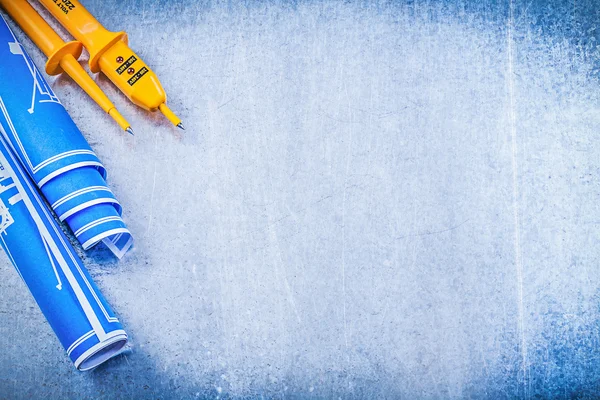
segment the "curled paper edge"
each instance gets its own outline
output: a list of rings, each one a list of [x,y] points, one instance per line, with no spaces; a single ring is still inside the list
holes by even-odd
[[[123,330],[111,332],[116,335],[107,339],[106,339],[92,347],[82,354],[74,363],[75,367],[80,371],[88,371],[95,368],[111,358],[122,352],[128,341],[127,334]]]
[[[121,237],[121,234],[111,236],[103,239],[102,241],[112,252],[120,261],[129,250],[133,245],[133,239],[132,235],[128,232],[129,236],[128,240],[124,246],[120,247],[115,244],[117,243]]]

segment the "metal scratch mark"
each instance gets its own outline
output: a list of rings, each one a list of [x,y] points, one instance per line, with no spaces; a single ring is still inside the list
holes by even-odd
[[[515,230],[514,236],[515,258],[515,262],[517,277],[518,303],[518,327],[520,339],[521,367],[521,371],[523,379],[524,398],[528,398],[528,372],[527,345],[525,335],[525,330],[523,294],[523,270],[521,250],[520,215],[519,211],[518,198],[519,191],[518,182],[517,141],[514,83],[513,37],[514,21],[514,5],[513,0],[509,1],[509,16],[507,29],[508,55],[508,68],[507,72],[509,99],[509,120],[511,136],[512,154],[512,171],[513,201],[513,215]]]
[[[347,328],[347,315],[346,292],[346,231],[345,227],[346,223],[346,210],[347,188],[347,181],[349,173],[351,156],[352,136],[352,131],[349,129],[349,137],[346,155],[346,166],[344,176],[344,185],[342,203],[342,272],[342,293],[343,315],[343,321],[344,337],[347,361],[350,362],[350,358],[348,353],[349,347]],[[347,85],[344,83],[346,98],[348,98]],[[349,114],[352,120],[352,113]],[[348,374],[348,380],[351,378]],[[348,105],[349,109],[350,105]]]
[[[158,163],[157,163],[155,159],[154,165],[153,184],[151,192],[150,204],[149,209],[149,215],[148,224],[146,232],[146,236],[148,235],[151,229],[152,222],[153,216],[153,206],[155,190],[156,186],[157,166]],[[158,146],[158,133],[156,133],[155,136],[155,151]]]
[[[428,231],[414,233],[401,236],[395,238],[394,241],[412,237],[419,237],[433,235],[440,234],[452,231],[462,226],[470,220],[471,219],[467,219],[462,222],[458,224],[445,229],[444,229],[433,231],[428,230]]]

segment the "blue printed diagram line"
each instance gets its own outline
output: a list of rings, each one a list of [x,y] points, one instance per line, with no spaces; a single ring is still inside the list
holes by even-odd
[[[30,171],[34,172],[34,168],[30,159],[17,132],[11,119],[3,99],[0,95],[0,110],[4,118],[4,122],[6,123],[8,128],[14,137],[20,151],[19,153],[11,141],[0,120],[0,132],[3,136],[15,154],[22,154],[22,159]]]
[[[10,211],[1,198],[0,201],[0,234],[8,235],[7,228],[13,224],[14,220],[10,213]],[[48,259],[52,266],[57,282],[56,288],[62,291],[62,282],[53,257],[46,238],[39,230],[40,237],[44,245]],[[14,180],[10,175],[5,175],[6,170],[0,170],[0,194],[12,189],[16,188]],[[13,206],[24,199],[23,198],[18,190],[17,193],[9,199],[9,204]]]
[[[54,271],[55,277],[56,275],[57,283],[56,287],[58,290],[62,290],[62,283],[53,258],[49,248],[48,245],[46,238],[42,237],[42,240],[49,260],[51,264]]]
[[[0,199],[0,233],[6,233],[6,229],[14,223],[14,220],[11,215],[8,209],[4,203],[2,199]],[[6,190],[10,189],[12,187],[3,187],[0,182],[0,193],[2,193]]]
[[[31,106],[28,110],[30,114],[34,113],[36,98],[36,94],[39,93],[40,97],[39,103],[49,102],[60,103],[59,99],[56,96],[45,80],[41,78],[40,73],[31,59],[27,56],[20,43],[16,42],[9,43],[10,52],[15,55],[19,55],[23,57],[28,68],[33,78],[33,82]]]

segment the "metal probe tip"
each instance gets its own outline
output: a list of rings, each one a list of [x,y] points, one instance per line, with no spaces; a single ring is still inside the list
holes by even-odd
[[[180,122],[181,123],[177,124],[177,127],[183,130],[185,130],[185,129],[182,123]]]
[[[132,128],[130,127],[129,126],[126,130],[126,132],[127,132],[131,135],[133,136],[134,134],[134,132]]]

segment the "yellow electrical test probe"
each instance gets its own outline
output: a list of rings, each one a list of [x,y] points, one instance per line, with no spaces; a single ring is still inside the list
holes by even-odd
[[[26,0],[0,0],[0,4],[13,19],[48,58],[45,69],[49,75],[56,75],[65,72],[106,112],[119,124],[121,128],[133,135],[133,132],[128,122],[118,111],[113,104],[82,67],[77,60],[81,55],[83,48],[82,44],[75,41],[65,43]]]
[[[160,82],[155,74],[128,46],[128,38],[126,32],[111,32],[106,29],[76,0],[39,0],[42,4],[88,51],[90,55],[89,64],[91,71],[95,73],[102,71],[133,103],[147,110],[152,111],[160,110],[170,122],[184,130],[181,120],[166,106],[166,94]]]

